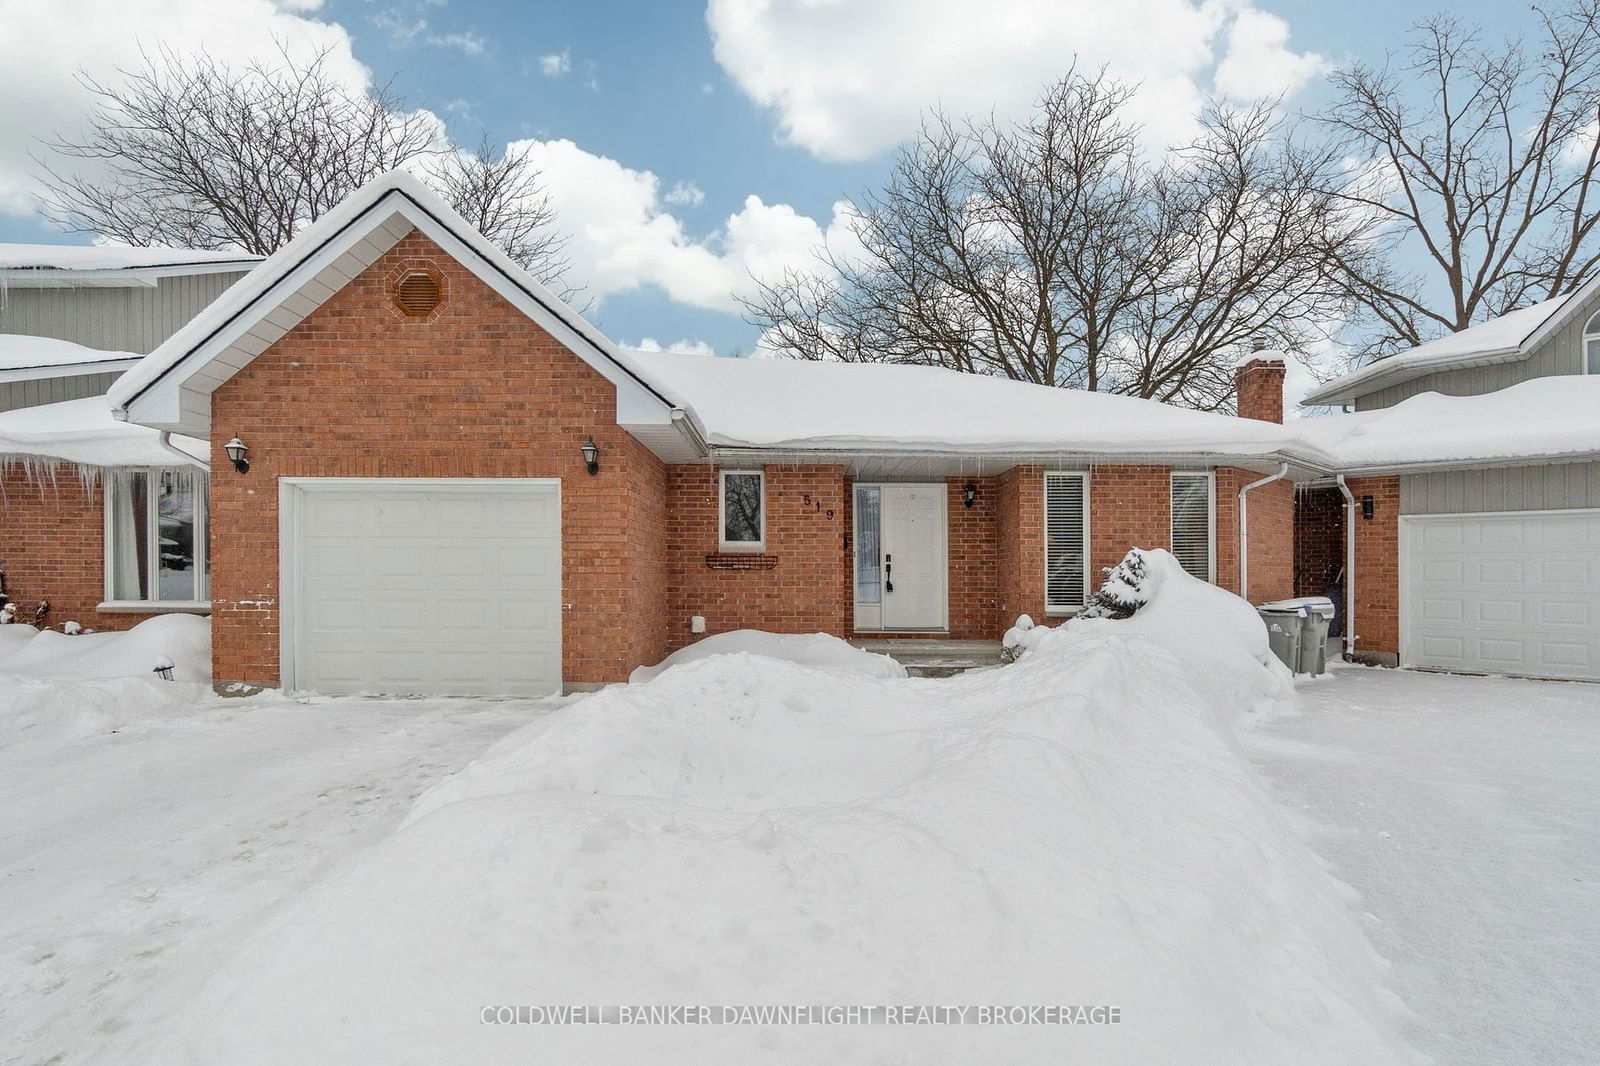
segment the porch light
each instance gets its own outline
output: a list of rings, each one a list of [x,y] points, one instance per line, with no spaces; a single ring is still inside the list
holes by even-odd
[[[976,485],[972,483],[968,483],[964,488],[963,493],[963,498],[964,506],[969,509],[973,507],[978,497],[978,490]]]
[[[1372,520],[1374,516],[1374,497],[1371,495],[1364,495],[1361,499],[1361,508],[1363,520]]]
[[[581,452],[587,471],[591,475],[597,474],[599,468],[598,461],[599,449],[590,436],[581,447]]]
[[[224,445],[225,452],[237,471],[242,474],[248,472],[250,463],[246,456],[248,449],[239,437],[235,436]]]

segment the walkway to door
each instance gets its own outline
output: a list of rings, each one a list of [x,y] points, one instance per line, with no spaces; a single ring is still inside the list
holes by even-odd
[[[853,645],[866,651],[888,655],[902,665],[911,676],[930,677],[950,676],[967,670],[999,665],[1001,646],[999,641],[926,639],[870,639],[851,641]]]

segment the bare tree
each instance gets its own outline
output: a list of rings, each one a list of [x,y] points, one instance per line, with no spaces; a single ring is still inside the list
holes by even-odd
[[[1320,251],[1333,243],[1337,200],[1315,186],[1323,163],[1288,146],[1268,107],[1206,109],[1197,140],[1153,164],[1140,153],[1139,129],[1122,116],[1133,90],[1107,78],[1071,72],[1047,91],[1031,119],[1017,125],[934,116],[898,158],[888,185],[857,200],[859,248],[828,248],[815,270],[792,270],[745,302],[748,316],[778,349],[803,358],[924,363],[1042,383],[1128,393],[1212,409],[1231,396],[1231,362],[1252,337],[1263,337],[1284,348],[1302,349],[1342,302],[1320,271]]]
[[[437,119],[428,111],[410,110],[390,86],[352,90],[330,72],[327,51],[297,62],[282,48],[276,60],[234,68],[205,54],[181,55],[165,50],[112,83],[82,78],[97,102],[82,136],[58,138],[46,146],[75,167],[42,165],[46,215],[67,230],[100,234],[130,245],[236,249],[269,255],[371,178],[401,166],[423,174],[448,201],[541,280],[558,282],[567,262],[539,176],[525,154],[496,153],[488,142],[474,155],[451,143]]]
[[[1317,119],[1334,134],[1343,162],[1325,186],[1343,201],[1350,226],[1365,230],[1368,240],[1348,243],[1329,259],[1333,273],[1362,314],[1369,336],[1358,354],[1382,355],[1538,301],[1571,292],[1591,277],[1600,263],[1595,182],[1600,159],[1600,12],[1596,0],[1579,0],[1561,9],[1535,7],[1540,40],[1531,48],[1518,41],[1489,46],[1479,31],[1446,14],[1418,23],[1408,48],[1382,66],[1354,65],[1331,75],[1338,97]]]

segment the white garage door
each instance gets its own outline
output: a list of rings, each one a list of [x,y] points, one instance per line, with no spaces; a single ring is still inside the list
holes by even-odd
[[[1410,666],[1559,678],[1600,679],[1600,510],[1564,511],[1403,518],[1402,659]]]
[[[285,685],[317,692],[450,695],[547,694],[561,689],[560,483],[546,480],[362,479],[285,479],[284,488]]]

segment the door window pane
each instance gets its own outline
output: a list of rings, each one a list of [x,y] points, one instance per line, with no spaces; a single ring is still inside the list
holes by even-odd
[[[877,604],[881,602],[881,490],[876,487],[857,487],[855,495],[856,536],[855,569],[855,602],[859,604]]]

